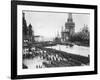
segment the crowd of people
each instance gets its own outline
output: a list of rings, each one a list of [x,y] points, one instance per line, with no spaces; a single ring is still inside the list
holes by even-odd
[[[29,48],[24,48],[23,51],[23,59],[27,59],[32,58],[40,57],[41,60],[44,60],[43,65],[46,65],[44,66],[48,67],[48,64],[50,68],[50,65],[57,66],[58,64],[59,63],[63,61],[64,62],[66,62],[67,65],[68,60],[65,58],[61,56],[56,53],[51,52],[44,50],[41,49],[36,47],[32,47],[30,51]],[[36,68],[42,68],[42,66],[38,65],[36,65]],[[64,63],[64,64],[65,64],[66,63]],[[33,65],[34,65],[34,64],[33,63]],[[61,65],[60,64],[60,66],[61,66]],[[58,65],[58,67],[59,67],[59,66]]]

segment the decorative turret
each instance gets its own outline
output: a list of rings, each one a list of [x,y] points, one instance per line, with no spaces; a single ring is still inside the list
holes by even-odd
[[[23,13],[23,35],[27,35],[27,24],[25,18],[25,13]]]
[[[70,13],[69,12],[67,21],[69,22],[73,22],[72,15],[72,13]]]
[[[32,30],[32,26],[33,25],[29,24],[28,31],[28,35],[31,36],[32,36],[33,31]]]
[[[65,31],[69,32],[69,36],[73,34],[75,31],[75,23],[73,22],[72,13],[69,13],[68,16],[67,22],[65,24]]]
[[[64,30],[63,27],[62,25],[61,32],[65,31]]]
[[[57,36],[59,39],[60,36],[58,30],[57,32]]]

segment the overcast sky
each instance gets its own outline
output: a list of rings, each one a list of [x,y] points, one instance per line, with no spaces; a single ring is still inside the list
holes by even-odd
[[[69,13],[59,13],[45,12],[34,12],[24,11],[25,15],[25,18],[27,22],[27,24],[28,26],[31,22],[35,35],[40,35],[44,37],[49,37],[49,38],[57,36],[57,32],[59,32],[60,34],[62,25],[64,29],[65,27],[65,22],[67,22],[68,14]],[[75,21],[75,32],[79,31],[83,26],[84,28],[84,24],[88,25],[89,28],[90,26],[90,19],[89,21],[90,17],[89,14],[74,14],[76,13],[72,14],[73,20],[74,23]]]

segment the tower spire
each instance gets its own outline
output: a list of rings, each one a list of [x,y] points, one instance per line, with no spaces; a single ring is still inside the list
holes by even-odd
[[[63,27],[62,25],[61,31],[63,32]]]
[[[23,11],[23,18],[25,18],[25,13]]]
[[[73,22],[72,15],[72,13],[68,13],[68,22]]]
[[[68,15],[69,19],[72,19],[72,13],[69,13]]]
[[[59,32],[57,30],[57,37],[59,37]]]

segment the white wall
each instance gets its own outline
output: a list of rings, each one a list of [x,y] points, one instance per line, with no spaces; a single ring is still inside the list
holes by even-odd
[[[11,57],[9,56],[11,56],[10,53],[11,55],[10,49],[11,45],[10,47],[11,38],[10,40],[11,36],[11,33],[10,35],[11,29],[11,24],[10,26],[11,22],[11,18],[10,9],[10,4],[11,6],[10,0],[0,0],[0,80],[10,80],[10,68],[11,62],[10,64],[11,60],[10,62]],[[92,75],[76,76],[71,76],[63,77],[43,78],[35,79],[38,80],[99,80],[100,78],[100,74],[96,75]],[[100,0],[33,0],[36,1],[40,1],[51,2],[66,3],[82,4],[93,4],[98,5],[98,14],[100,14]],[[98,59],[99,57],[98,62],[99,60],[98,64],[98,67],[100,67],[100,58],[100,54],[98,54]],[[98,15],[98,23],[100,19],[100,15]],[[99,30],[98,34],[100,34],[100,27],[99,27],[98,31]],[[98,48],[99,52],[97,53],[100,53],[100,46],[99,44],[99,50]],[[98,40],[100,41],[100,36]],[[98,25],[99,26],[100,26],[100,22]],[[100,68],[99,69],[99,74],[100,72]],[[100,44],[100,42],[97,43]]]

